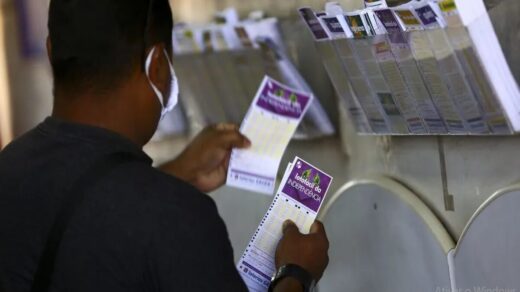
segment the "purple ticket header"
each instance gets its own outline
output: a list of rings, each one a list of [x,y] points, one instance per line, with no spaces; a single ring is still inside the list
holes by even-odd
[[[438,24],[436,12],[428,5],[424,6],[416,9],[416,11],[419,17],[423,24],[423,25],[428,26],[436,24]]]
[[[387,32],[392,43],[397,44],[403,43],[407,43],[402,32],[403,32],[399,23],[397,19],[392,10],[388,9],[383,9],[381,10],[374,10],[375,15],[379,18],[381,22],[387,31]]]
[[[340,33],[345,33],[345,32],[342,26],[337,17],[322,17],[323,20],[330,32],[339,34]]]
[[[388,9],[384,9],[382,10],[375,10],[374,12],[381,22],[389,34],[397,33],[401,33],[402,31],[399,23],[392,10]]]
[[[256,105],[261,108],[268,111],[285,117],[298,119],[302,117],[311,101],[312,96],[297,92],[268,77],[264,82],[261,89],[260,95],[257,101]]]
[[[321,40],[325,40],[329,39],[329,37],[327,33],[322,26],[318,18],[314,12],[311,8],[300,8],[299,11],[301,16],[311,31],[316,40],[320,41]]]
[[[328,190],[332,182],[332,177],[328,175],[304,161],[298,158],[287,181],[283,187],[282,192],[292,198],[304,205],[313,211],[317,213],[324,200]]]

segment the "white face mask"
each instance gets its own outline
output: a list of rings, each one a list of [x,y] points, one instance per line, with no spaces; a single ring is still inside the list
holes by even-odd
[[[163,51],[168,62],[170,70],[171,78],[172,78],[171,82],[171,86],[170,95],[167,103],[165,106],[165,99],[162,93],[152,82],[150,78],[149,73],[151,63],[153,54],[155,51],[155,46],[150,52],[146,60],[145,67],[145,72],[149,82],[158,99],[162,107],[161,120],[165,117],[166,114],[170,112],[174,109],[178,102],[179,90],[178,81],[173,66],[169,57],[166,50]]]

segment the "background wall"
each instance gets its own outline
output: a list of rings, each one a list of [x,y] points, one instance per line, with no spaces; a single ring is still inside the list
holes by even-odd
[[[0,50],[0,149],[9,141],[12,139],[12,128],[11,107],[11,103],[8,80],[7,64],[7,56],[5,50]],[[5,39],[4,34],[5,32],[3,18],[3,16],[0,12],[0,48],[5,48]]]
[[[22,48],[22,42],[20,36],[20,24],[14,0],[0,1],[3,17],[5,52],[7,59],[8,82],[10,91],[12,115],[12,124],[14,136],[17,137],[33,127],[51,113],[52,105],[52,86],[51,71],[46,54],[38,54],[30,56],[24,56]],[[42,26],[47,26],[43,20]]]

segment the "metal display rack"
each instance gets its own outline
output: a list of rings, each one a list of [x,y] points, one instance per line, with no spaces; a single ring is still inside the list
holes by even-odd
[[[518,93],[519,63],[511,43],[518,42],[518,36],[510,33],[519,27],[518,21],[507,22],[491,10],[488,15],[477,17],[468,25],[443,26],[436,28],[423,27],[417,30],[404,31],[373,35],[356,35],[352,38],[334,36],[324,17],[320,18],[324,33],[329,35],[321,38],[318,31],[310,29],[315,38],[316,48],[330,79],[358,134],[402,136],[417,135],[439,135],[482,136],[511,135],[518,133],[518,122],[520,115],[514,108],[520,100]],[[507,64],[502,68],[489,68],[483,55],[482,39],[475,40],[475,26],[487,22],[488,16],[492,24],[488,45],[490,49],[498,48],[497,60],[505,57]],[[505,94],[496,82],[498,71],[513,77],[506,85],[514,89]],[[519,6],[516,1],[503,1],[500,5],[493,6],[495,10]],[[505,30],[503,25],[512,26],[510,30]],[[314,21],[318,21],[319,13]]]

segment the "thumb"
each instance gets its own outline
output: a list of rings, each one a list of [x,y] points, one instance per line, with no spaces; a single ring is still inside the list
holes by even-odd
[[[312,225],[310,229],[310,234],[325,234],[325,228],[322,222],[316,220]]]
[[[283,224],[282,229],[284,236],[286,236],[292,234],[299,233],[299,230],[295,223],[290,220],[286,220]]]
[[[251,146],[251,142],[248,138],[241,134],[238,130],[233,130],[235,131],[230,131],[220,137],[221,144],[224,148],[228,149],[233,148],[247,148]]]

